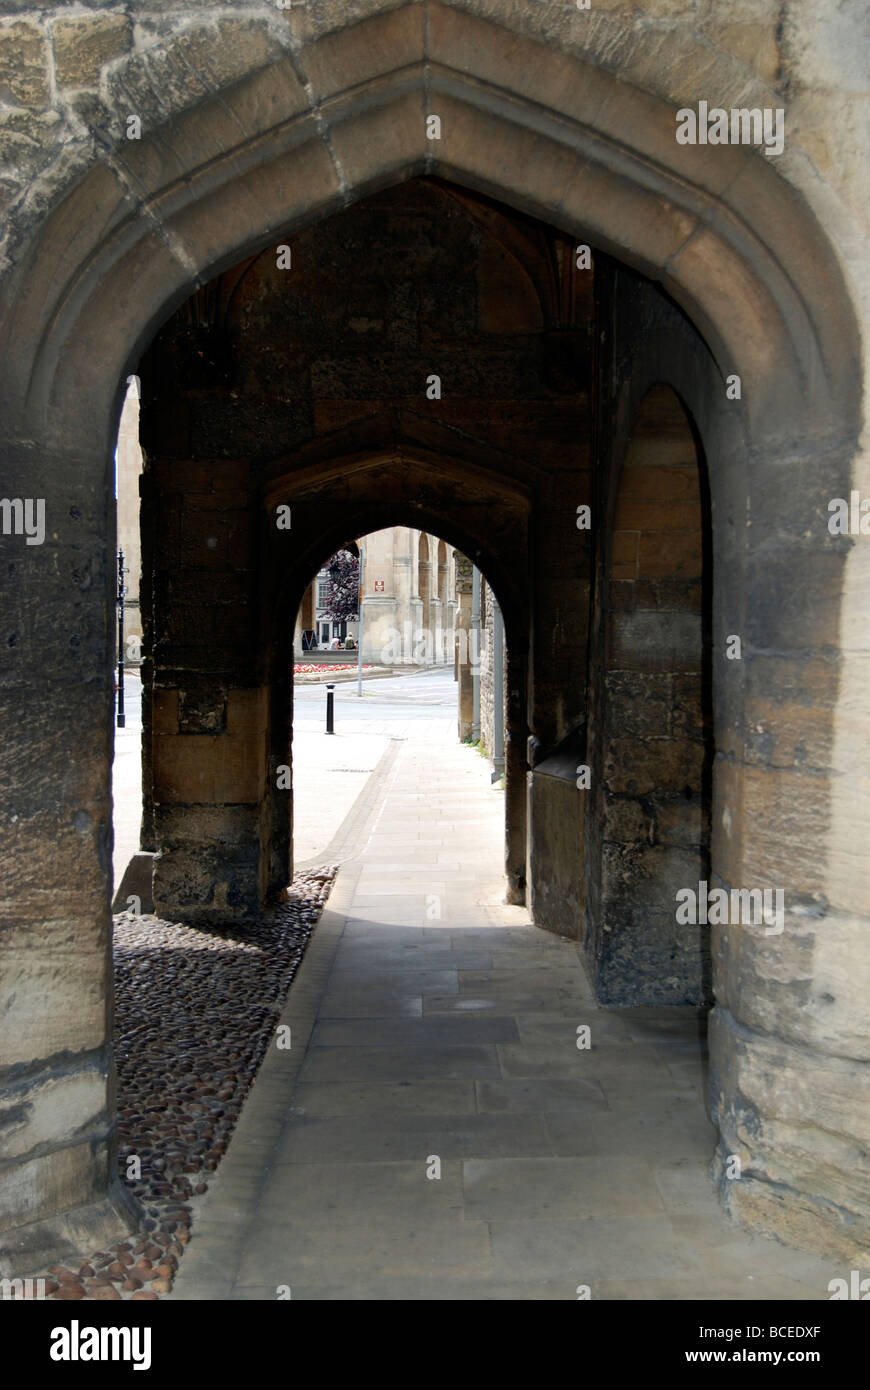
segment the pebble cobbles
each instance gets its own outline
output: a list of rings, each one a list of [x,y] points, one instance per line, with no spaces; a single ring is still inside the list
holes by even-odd
[[[335,865],[297,875],[285,900],[269,920],[251,927],[203,930],[163,921],[148,915],[118,914],[114,932],[115,1050],[118,1080],[119,1173],[142,1207],[141,1231],[105,1250],[93,1251],[42,1272],[46,1295],[59,1300],[155,1300],[171,1290],[178,1264],[191,1237],[194,1198],[207,1192],[208,1179],[219,1164],[278,1019],[287,992],[331,887]]]

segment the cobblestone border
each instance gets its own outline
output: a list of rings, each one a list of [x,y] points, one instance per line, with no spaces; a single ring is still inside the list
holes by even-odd
[[[141,1230],[107,1250],[91,1251],[32,1275],[27,1287],[35,1295],[44,1279],[44,1296],[59,1300],[154,1300],[170,1292],[184,1251],[190,1240],[194,1199],[207,1191],[209,1179],[219,1165],[284,1006],[285,999],[332,886],[337,866],[329,865],[297,874],[283,904],[266,920],[252,927],[202,930],[144,915],[119,914],[114,918],[115,1046],[118,1080],[119,1176],[142,1206]]]

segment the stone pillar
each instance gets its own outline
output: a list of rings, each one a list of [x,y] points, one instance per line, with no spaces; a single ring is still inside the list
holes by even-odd
[[[473,719],[473,687],[470,644],[472,591],[472,562],[457,553],[455,558],[456,566],[456,589],[457,597],[455,642],[457,658],[458,688],[458,736],[461,741],[470,741],[472,737]]]
[[[272,786],[281,775],[272,757],[268,693],[258,674],[257,567],[259,518],[248,496],[248,463],[171,461],[148,464],[147,473],[154,478],[154,549],[153,650],[154,672],[151,727],[154,840],[160,856],[155,862],[153,892],[156,913],[174,920],[201,922],[255,918],[262,908],[270,883]]]
[[[472,566],[472,586],[470,640],[470,657],[472,677],[472,740],[476,742],[481,739],[481,668],[482,648],[481,613],[482,577],[478,567]]]
[[[528,858],[527,850],[529,821],[526,789],[528,728],[525,697],[528,674],[528,666],[525,645],[516,638],[513,643],[508,639],[506,653],[505,778],[506,849],[505,868],[507,881],[506,902],[525,906],[528,892],[527,864]]]
[[[450,654],[454,652],[458,604],[456,582],[455,553],[452,549],[448,547],[445,583],[445,591],[444,614],[443,618],[445,634],[445,659],[449,659]]]
[[[363,621],[362,628],[363,662],[378,665],[401,665],[403,659],[402,636],[397,613],[397,600],[393,595],[367,594],[363,600]]]
[[[677,890],[708,878],[712,765],[712,712],[705,707],[704,691],[709,689],[709,593],[711,580],[704,480],[688,418],[674,391],[659,385],[644,398],[619,475],[608,580],[601,596],[606,656],[600,684],[603,752],[600,783],[593,793],[602,855],[596,919],[590,937],[600,1001],[610,1005],[702,1004],[710,1000],[709,930],[697,923],[693,928],[674,919]]]
[[[266,774],[277,775],[268,763],[267,690],[260,688],[210,692],[159,689],[154,692],[153,748],[155,822],[161,853],[155,864],[153,890],[156,915],[191,922],[255,918],[263,906],[268,884],[269,842],[263,843],[261,811],[266,799]]]
[[[444,642],[443,609],[441,599],[433,597],[430,601],[430,617],[432,636],[432,663],[437,666],[443,664],[446,658],[446,654]]]
[[[118,1177],[114,1133],[111,943],[112,835],[110,785],[113,733],[113,665],[115,650],[115,529],[110,444],[58,451],[11,442],[0,445],[4,495],[32,502],[31,518],[45,523],[30,535],[13,531],[0,537],[3,568],[3,660],[0,664],[0,712],[4,733],[0,834],[5,880],[0,905],[4,965],[0,977],[0,1103],[4,1119],[0,1139],[0,1277],[36,1270],[49,1261],[122,1238],[134,1226],[136,1209]]]
[[[307,586],[298,610],[294,632],[294,654],[298,657],[304,657],[305,655],[302,650],[302,632],[315,629],[315,618],[316,578]]]

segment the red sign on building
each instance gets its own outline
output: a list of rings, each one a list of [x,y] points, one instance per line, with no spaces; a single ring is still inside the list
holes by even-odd
[[[374,582],[374,593],[383,593],[385,590],[385,581],[382,579],[376,579]]]

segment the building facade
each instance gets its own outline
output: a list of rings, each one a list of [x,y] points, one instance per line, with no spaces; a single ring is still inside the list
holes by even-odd
[[[142,640],[142,622],[140,602],[141,548],[139,480],[143,470],[143,459],[139,436],[140,396],[140,382],[138,376],[129,376],[119,427],[116,452],[117,541],[119,550],[123,553],[125,594],[124,607],[125,663],[137,667],[141,662]]]
[[[362,652],[364,664],[401,667],[438,666],[453,662],[457,610],[455,549],[433,535],[404,526],[395,526],[375,531],[354,543],[361,559],[362,619]],[[303,653],[303,632],[314,630],[321,650],[336,639],[359,641],[359,622],[352,619],[340,622],[332,619],[327,608],[328,570],[325,565],[307,587],[298,612],[294,637],[294,653]]]

